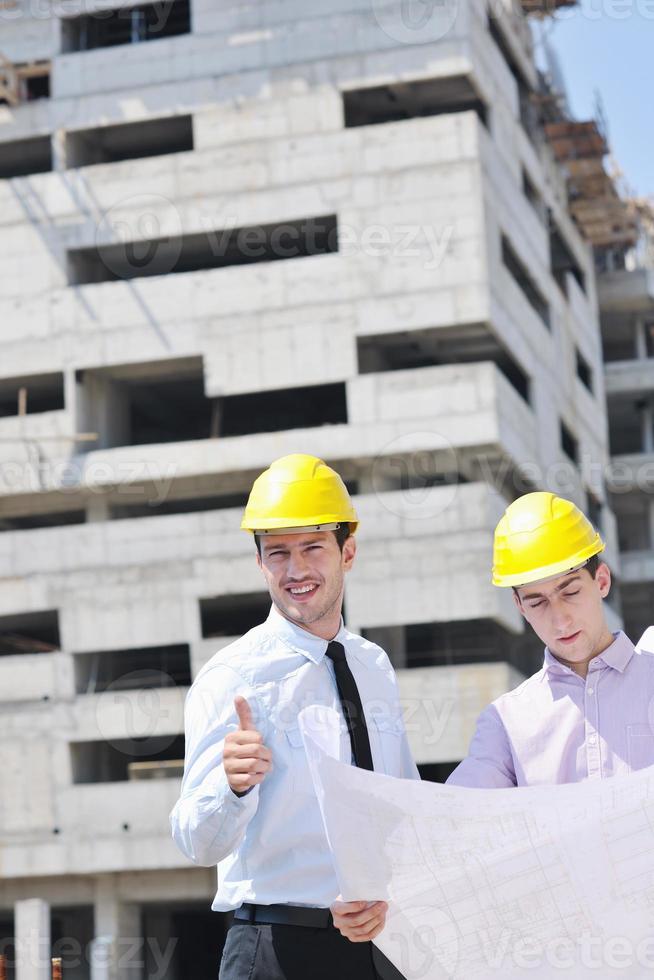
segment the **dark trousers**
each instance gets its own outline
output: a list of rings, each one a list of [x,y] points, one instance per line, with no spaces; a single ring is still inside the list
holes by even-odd
[[[380,980],[380,975],[373,964],[373,947],[371,943],[352,943],[346,939],[333,927],[323,929],[284,925],[256,925],[236,920],[229,930],[220,968],[219,980]]]

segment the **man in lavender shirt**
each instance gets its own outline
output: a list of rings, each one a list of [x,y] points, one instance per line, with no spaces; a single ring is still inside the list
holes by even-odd
[[[512,587],[517,608],[546,646],[543,668],[516,689],[498,698],[480,715],[468,755],[447,780],[449,784],[475,788],[519,786],[576,782],[628,773],[654,764],[654,656],[639,653],[622,630],[612,634],[607,624],[603,604],[611,585],[611,572],[600,556],[605,543],[574,503],[540,491],[523,496],[508,507],[495,532],[493,582],[500,587]]]
[[[447,780],[447,784],[475,788],[492,788],[578,782],[632,772],[654,764],[654,656],[638,652],[622,630],[612,634],[606,621],[603,603],[611,587],[611,572],[599,556],[606,546],[597,532],[575,504],[545,491],[523,496],[509,506],[495,530],[493,580],[496,586],[513,588],[514,600],[520,612],[546,646],[543,668],[514,690],[499,697],[481,713],[468,755]],[[365,914],[366,902],[332,906],[334,922],[344,936],[358,943],[357,915]],[[376,937],[385,924],[381,920],[369,938]]]

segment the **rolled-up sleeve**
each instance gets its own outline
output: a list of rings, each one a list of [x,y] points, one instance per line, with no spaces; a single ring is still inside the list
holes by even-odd
[[[256,696],[237,673],[227,666],[219,665],[197,680],[188,693],[185,705],[185,730],[186,744],[184,773],[180,797],[170,815],[172,836],[180,850],[194,863],[207,867],[215,865],[238,847],[249,823],[257,811],[259,800],[259,785],[243,796],[237,797],[229,786],[223,764],[223,748],[226,735],[238,729],[238,719],[234,707],[234,697],[239,694],[247,698],[257,718]]]
[[[502,788],[516,786],[517,782],[510,743],[504,726],[496,707],[491,704],[479,716],[475,733],[470,746],[468,755],[447,779],[447,784],[471,788]]]

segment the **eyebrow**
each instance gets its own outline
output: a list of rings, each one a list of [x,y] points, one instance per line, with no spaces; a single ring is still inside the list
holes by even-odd
[[[554,592],[557,593],[563,590],[575,581],[580,580],[581,576],[577,574],[568,578],[558,586],[555,588]],[[522,601],[540,598],[547,598],[547,594],[535,592],[521,596]]]
[[[285,542],[284,544],[271,542],[265,542],[264,547],[264,551],[269,552],[278,549],[288,549],[289,545]],[[322,543],[323,538],[312,537],[314,538],[303,538],[298,543],[300,547],[309,545]]]

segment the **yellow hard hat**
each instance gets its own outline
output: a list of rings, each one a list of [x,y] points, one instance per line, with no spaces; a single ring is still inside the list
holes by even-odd
[[[539,491],[527,494],[519,498],[508,507],[495,529],[492,584],[502,587],[517,587],[559,575],[584,564],[588,559],[604,550],[605,544],[591,523],[574,503],[551,493]]]
[[[358,518],[346,487],[338,473],[317,457],[301,454],[292,454],[277,460],[254,481],[240,528],[256,533],[290,532],[308,528],[324,530],[347,522],[353,534],[358,524]]]

